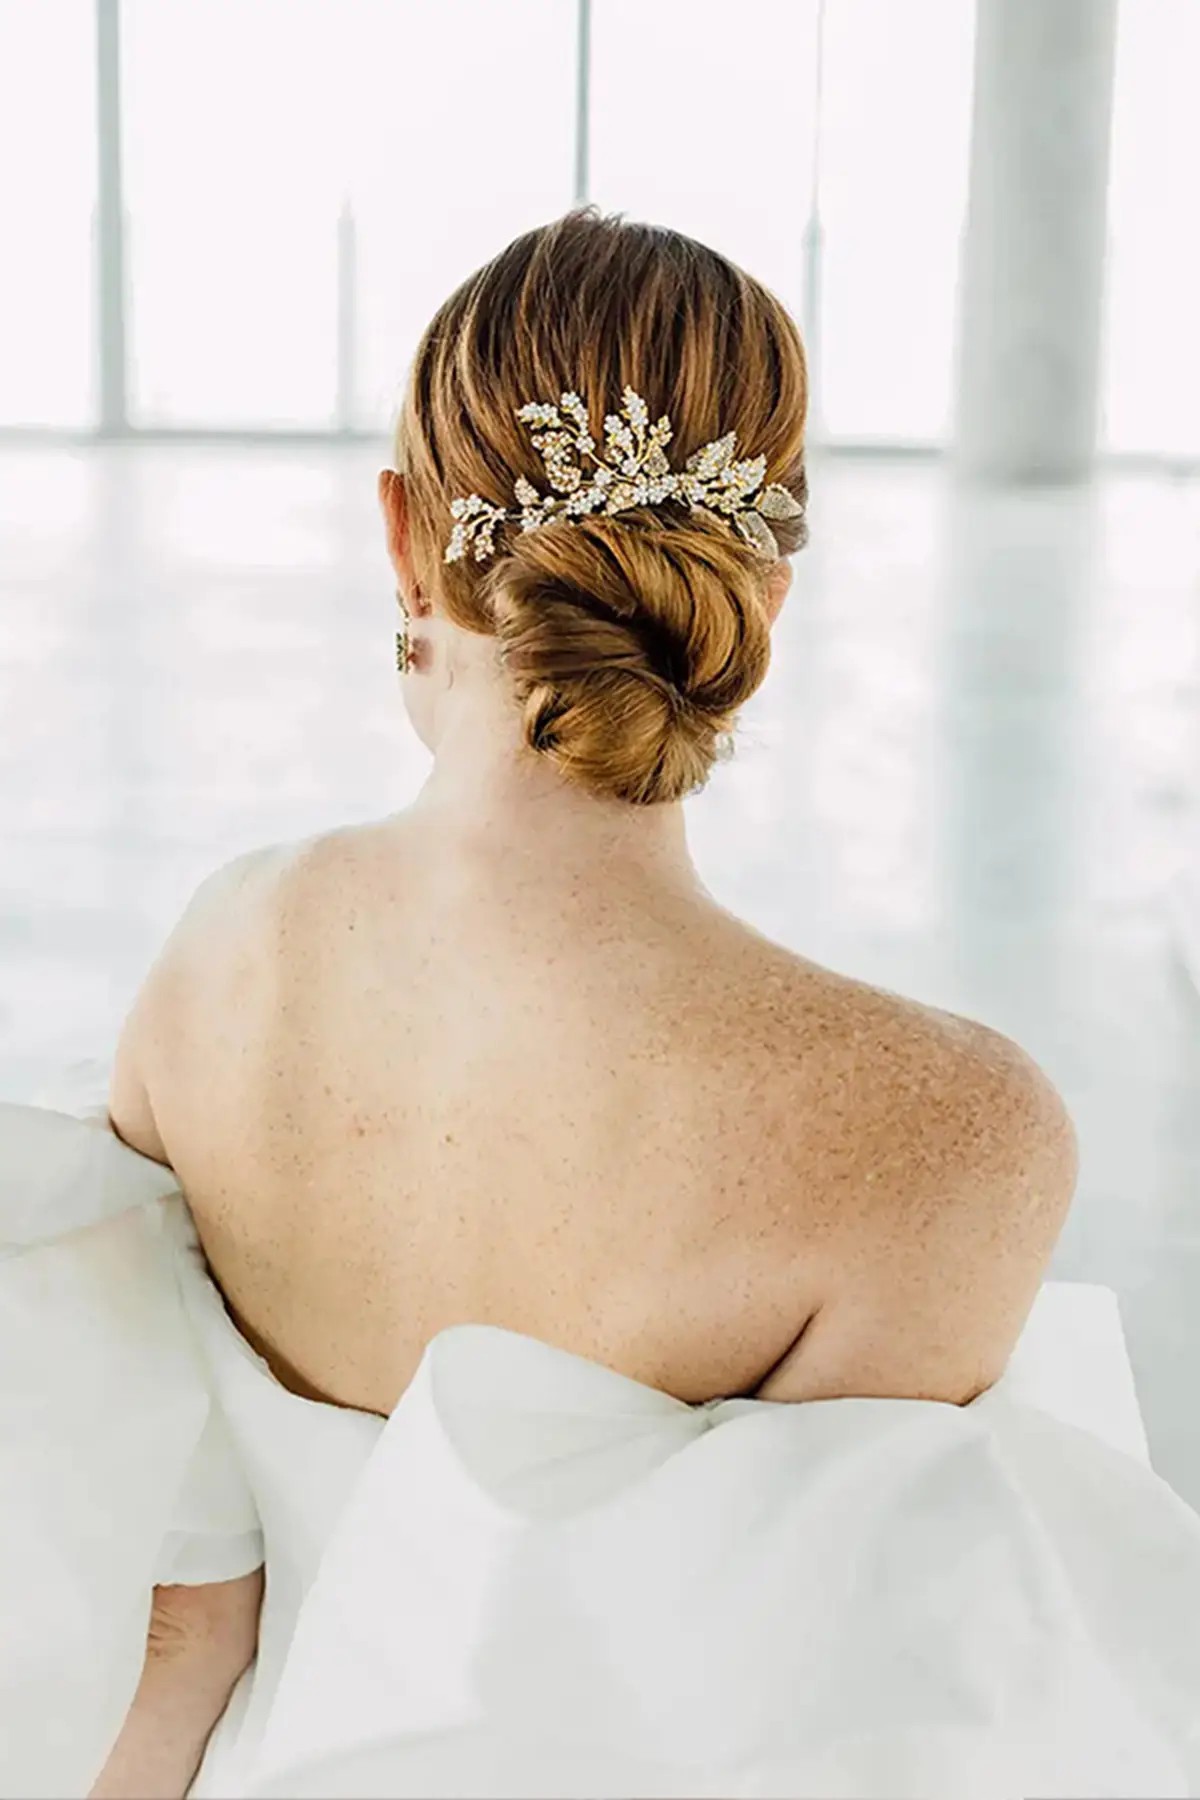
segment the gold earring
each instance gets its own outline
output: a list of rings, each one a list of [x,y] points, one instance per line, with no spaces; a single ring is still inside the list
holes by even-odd
[[[413,643],[411,633],[411,623],[407,614],[405,614],[403,628],[395,634],[395,652],[397,672],[402,676],[408,675],[414,667]]]

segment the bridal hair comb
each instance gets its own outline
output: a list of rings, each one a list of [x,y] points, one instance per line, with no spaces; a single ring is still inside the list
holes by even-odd
[[[471,551],[476,562],[484,562],[494,553],[496,529],[509,520],[519,519],[522,532],[532,530],[554,518],[576,519],[591,512],[612,516],[631,509],[671,501],[725,520],[761,555],[774,562],[780,549],[768,521],[797,519],[804,510],[784,486],[765,483],[766,457],[735,461],[736,433],[732,432],[701,447],[679,471],[672,471],[665,451],[673,436],[670,419],[664,415],[651,425],[646,402],[626,386],[619,413],[604,417],[602,451],[591,433],[587,409],[577,392],[563,392],[558,403],[530,402],[517,409],[517,418],[532,428],[532,440],[545,465],[550,492],[542,495],[524,476],[513,487],[518,507],[511,510],[473,494],[453,500],[450,510],[455,522],[445,552],[446,563],[462,560]]]

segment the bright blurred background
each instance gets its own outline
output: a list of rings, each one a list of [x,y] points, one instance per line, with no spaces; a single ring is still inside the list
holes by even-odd
[[[945,447],[950,439],[959,254],[967,201],[975,6],[964,0],[594,0],[590,12],[585,122],[580,120],[579,0],[122,0],[0,0],[0,242],[4,248],[0,425],[95,430],[380,431],[389,420],[398,380],[428,314],[466,272],[521,230],[565,210],[578,194],[581,128],[587,137],[583,191],[603,207],[669,223],[725,250],[774,287],[800,316],[819,308],[820,439],[835,446]],[[1118,9],[1107,235],[1107,318],[1100,384],[1106,453],[1200,460],[1200,271],[1185,172],[1200,169],[1200,7],[1192,0],[1124,0]],[[120,330],[102,334],[97,280],[118,292]],[[127,364],[119,405],[110,361],[117,351]],[[814,271],[806,253],[816,222],[822,234]]]
[[[706,238],[778,289],[803,322],[814,376],[811,532],[764,690],[747,711],[739,754],[689,807],[694,851],[713,890],[778,938],[851,972],[987,1020],[1025,1042],[1064,1091],[1080,1125],[1084,1174],[1055,1271],[1118,1288],[1157,1465],[1200,1504],[1200,1004],[1181,953],[1200,916],[1179,876],[1200,852],[1200,261],[1189,181],[1200,166],[1200,0],[421,0],[0,0],[0,1093],[27,1096],[65,1059],[104,1052],[154,947],[203,873],[240,849],[403,805],[427,766],[399,711],[392,665],[393,598],[373,502],[390,417],[417,334],[445,292],[516,233],[585,199]]]

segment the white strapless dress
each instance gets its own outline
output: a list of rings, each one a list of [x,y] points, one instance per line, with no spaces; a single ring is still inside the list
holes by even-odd
[[[1197,1795],[1200,1791],[1200,1520],[1151,1472],[1120,1356],[1102,1419],[1050,1350],[1062,1326],[1088,1334],[1104,1291],[1044,1289],[1005,1381],[968,1407],[867,1399],[788,1405],[733,1399],[693,1407],[584,1359],[507,1330],[464,1324],[437,1334],[389,1420],[291,1396],[235,1330],[209,1277],[171,1174],[125,1148],[100,1120],[12,1105],[0,1109],[0,1607],[0,1794],[24,1800],[85,1794],[120,1726],[139,1673],[152,1583],[225,1579],[266,1563],[259,1653],[216,1730],[192,1792],[199,1796],[692,1796],[953,1797]]]

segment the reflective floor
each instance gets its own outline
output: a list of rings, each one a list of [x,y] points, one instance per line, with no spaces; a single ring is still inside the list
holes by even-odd
[[[768,684],[746,714],[739,752],[691,807],[692,844],[710,886],[769,933],[844,970],[984,1019],[1021,1040],[1057,1080],[1077,1118],[1084,1153],[1081,1187],[1054,1272],[1112,1284],[1121,1299],[1153,1455],[1163,1475],[1200,1507],[1200,994],[1189,978],[1168,894],[1190,845],[1200,847],[1200,481],[1111,474],[1091,492],[961,493],[934,464],[845,457],[814,468],[811,547],[800,560]],[[399,715],[392,664],[393,599],[374,509],[376,454],[367,447],[141,446],[0,449],[0,1095],[26,1098],[62,1060],[104,1052],[152,949],[201,875],[242,848],[396,808],[418,786],[426,758]]]

